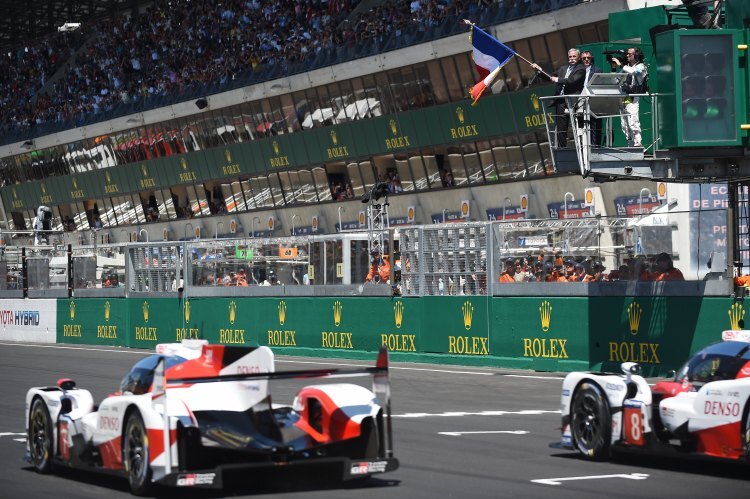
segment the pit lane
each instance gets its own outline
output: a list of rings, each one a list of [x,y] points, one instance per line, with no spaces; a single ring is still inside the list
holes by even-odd
[[[559,393],[562,374],[419,364],[392,363],[394,448],[402,466],[395,472],[358,482],[338,482],[329,474],[314,471],[291,477],[280,472],[232,477],[225,491],[164,490],[162,497],[234,497],[407,498],[573,497],[577,498],[626,497],[695,497],[746,498],[750,492],[750,467],[710,460],[689,460],[676,456],[645,456],[619,453],[611,462],[591,463],[582,460],[575,453],[548,447],[559,438]],[[24,453],[23,434],[24,395],[29,387],[54,384],[59,377],[73,377],[80,387],[91,390],[96,402],[116,389],[121,379],[134,362],[151,352],[129,349],[0,343],[0,374],[5,392],[0,403],[0,491],[3,498],[40,497],[72,498],[131,497],[125,480],[89,473],[66,471],[50,476],[37,475],[22,459]],[[277,357],[277,370],[372,364],[368,362],[285,357]],[[274,402],[290,403],[293,392],[274,388]],[[609,476],[610,477],[560,481],[558,485],[531,482],[540,479]],[[629,479],[621,475],[639,476],[643,479]]]

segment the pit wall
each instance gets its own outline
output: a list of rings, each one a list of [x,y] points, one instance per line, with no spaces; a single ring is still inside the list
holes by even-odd
[[[254,346],[267,344],[278,354],[371,359],[382,343],[388,345],[394,360],[529,369],[544,371],[599,370],[616,371],[621,361],[640,361],[646,375],[655,376],[679,367],[695,351],[719,339],[722,329],[738,328],[745,313],[745,304],[726,297],[448,297],[394,298],[379,297],[193,298],[59,299],[56,304],[57,343],[122,346],[151,349],[159,342],[172,342],[187,338],[204,338],[213,343]],[[54,300],[31,300],[33,304]]]

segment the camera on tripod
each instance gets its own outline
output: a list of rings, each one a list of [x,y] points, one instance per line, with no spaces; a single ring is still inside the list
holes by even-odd
[[[623,65],[627,64],[627,51],[623,49],[618,49],[616,50],[607,50],[602,52],[608,62],[611,62],[611,59],[614,58],[620,61],[621,64]]]

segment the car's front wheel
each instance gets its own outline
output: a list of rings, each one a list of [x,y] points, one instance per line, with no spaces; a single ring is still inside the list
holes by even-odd
[[[576,446],[583,455],[592,460],[601,460],[606,459],[610,456],[611,433],[611,417],[608,403],[600,388],[593,383],[585,382],[578,388],[572,402],[571,415],[571,425],[572,435]]]
[[[128,417],[125,428],[123,443],[123,461],[128,477],[131,492],[135,495],[141,496],[146,495],[151,491],[152,485],[151,479],[152,473],[149,463],[149,442],[146,428],[141,416],[137,411],[133,411]]]
[[[28,434],[31,462],[38,473],[49,474],[52,470],[53,436],[53,430],[50,415],[45,403],[41,398],[36,398],[32,404],[29,419],[29,429]]]

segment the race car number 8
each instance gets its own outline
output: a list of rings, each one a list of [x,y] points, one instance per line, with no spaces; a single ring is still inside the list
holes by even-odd
[[[632,445],[642,446],[644,443],[642,425],[642,415],[639,407],[627,407],[624,409],[625,425],[625,438],[626,442]]]
[[[640,417],[638,413],[634,412],[630,416],[630,425],[631,423],[630,434],[632,441],[639,441],[642,435],[640,425]]]

